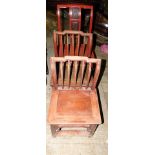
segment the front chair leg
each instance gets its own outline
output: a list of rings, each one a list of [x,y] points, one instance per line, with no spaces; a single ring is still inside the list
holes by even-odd
[[[53,137],[56,137],[58,130],[59,132],[59,127],[56,125],[51,125],[51,130]]]
[[[87,130],[89,133],[89,137],[92,137],[93,136],[95,131],[97,127],[97,125],[95,124],[91,125],[87,128]]]

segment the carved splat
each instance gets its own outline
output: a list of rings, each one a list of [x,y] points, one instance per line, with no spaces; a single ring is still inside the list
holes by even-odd
[[[81,27],[82,20],[82,16],[81,14],[82,10],[89,10],[90,14],[89,25],[88,23],[89,27],[89,28],[88,32],[91,33],[92,31],[93,15],[93,7],[92,5],[88,5],[74,4],[59,4],[58,6],[57,4],[57,9],[58,25],[58,31],[62,31],[64,30],[62,26],[62,22],[61,18],[62,14],[62,9],[69,9],[69,30],[82,30]]]

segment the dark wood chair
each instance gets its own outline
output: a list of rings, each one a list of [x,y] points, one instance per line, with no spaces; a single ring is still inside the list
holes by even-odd
[[[58,4],[57,7],[58,27],[58,31],[62,31],[65,29],[61,26],[63,25],[62,22],[62,10],[64,9],[68,9],[69,11],[69,29],[67,30],[80,30],[78,31],[82,30],[82,26],[84,23],[85,19],[82,18],[82,12],[83,10],[87,11],[86,10],[90,12],[90,17],[88,27],[89,27],[88,32],[90,33],[92,32],[93,16],[93,6],[91,5],[74,4],[73,4]]]
[[[97,128],[97,125],[101,124],[101,119],[98,101],[98,98],[96,90],[96,84],[99,76],[101,63],[101,59],[96,59],[84,57],[76,56],[66,56],[64,57],[51,57],[50,61],[51,63],[51,74],[53,86],[52,85],[51,99],[49,107],[48,118],[48,122],[51,126],[52,134],[54,136],[74,135],[87,136],[92,136]],[[58,64],[59,68],[57,71],[56,64]],[[94,66],[95,70],[92,70],[92,66]]]

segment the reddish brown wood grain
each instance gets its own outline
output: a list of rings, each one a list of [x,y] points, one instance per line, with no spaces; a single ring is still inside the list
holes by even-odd
[[[91,5],[74,4],[73,4],[61,4],[57,5],[57,15],[58,19],[57,17],[58,21],[58,31],[62,31],[62,27],[61,14],[61,10],[64,9],[69,9],[69,30],[81,30],[81,11],[84,9],[90,10],[90,14],[89,27],[89,31],[87,32],[91,33],[92,32],[93,16],[93,6]],[[74,23],[77,23],[78,26],[76,27],[74,27]]]
[[[98,79],[98,76],[100,72],[101,60],[99,59],[95,59],[86,57],[74,56],[67,56],[63,57],[51,57],[51,75],[52,79],[53,87],[51,95],[51,100],[49,108],[48,117],[48,122],[51,126],[53,136],[75,135],[88,136],[92,136],[96,129],[98,124],[101,124],[101,120],[97,94],[96,89],[96,83]],[[92,71],[92,64],[96,65],[93,81],[93,85],[89,87],[89,81]],[[56,70],[56,62],[59,66],[59,76]],[[67,73],[66,84],[65,86],[65,80],[64,73]],[[62,130],[67,127],[70,130]],[[84,79],[87,80],[86,84],[84,83]],[[82,131],[81,128],[86,128]],[[79,85],[77,85],[79,79]],[[80,128],[80,129],[74,129],[75,128]],[[79,73],[78,71],[79,68]]]
[[[66,56],[64,57],[51,57],[51,62],[52,82],[51,82],[55,88],[59,89],[59,86],[61,86],[63,82],[63,84],[64,88],[65,86],[69,88],[68,89],[75,89],[69,87],[72,87],[71,83],[74,83],[74,87],[85,89],[94,89],[96,88],[96,84],[99,76],[100,71],[101,61],[100,59],[88,58],[89,57],[71,56]],[[58,76],[55,68],[56,62],[60,69],[59,79],[55,78]],[[93,69],[95,69],[94,75],[93,73]],[[65,68],[64,63],[66,63],[66,67]],[[92,67],[92,63],[93,65],[95,67]],[[92,81],[92,84],[89,82]],[[65,75],[65,76],[62,75],[66,74]],[[60,83],[58,82],[61,81]],[[60,76],[61,75],[63,76]],[[90,79],[91,77],[91,80]]]
[[[75,42],[77,43],[76,46],[75,52],[75,56],[76,56],[80,55],[77,53],[79,53],[80,41],[80,35],[78,33],[78,35]]]
[[[86,88],[88,88],[89,84],[89,82],[91,74],[92,65],[90,61],[88,64],[88,72],[86,82]]]
[[[51,85],[53,85],[53,88],[56,89],[57,89],[57,85],[58,81],[57,80],[56,67],[56,62],[52,61],[51,64],[51,72],[52,70],[51,77]]]
[[[58,52],[57,39],[56,32],[54,30],[53,35],[53,39],[54,47],[54,51],[56,58],[58,56]]]
[[[62,57],[67,55],[74,56],[83,56],[92,57],[90,56],[94,55],[92,51],[92,41],[93,43],[92,37],[92,33],[85,33],[81,31],[72,31],[66,30],[62,32],[54,31],[53,35],[54,41],[54,50],[55,56]]]
[[[59,35],[59,43],[60,41],[59,46],[59,55],[62,57],[64,55],[63,50],[63,42],[62,35]]]

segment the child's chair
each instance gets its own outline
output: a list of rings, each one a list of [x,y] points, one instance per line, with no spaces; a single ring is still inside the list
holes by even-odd
[[[48,118],[48,122],[51,126],[53,136],[73,135],[88,136],[92,136],[97,128],[97,125],[101,124],[101,119],[99,107],[98,98],[96,90],[96,84],[99,76],[101,63],[101,59],[96,59],[84,57],[76,56],[66,56],[64,57],[51,57],[50,61],[51,63],[52,88],[51,97],[51,101],[49,107]],[[94,66],[95,70],[92,70],[92,66]],[[57,63],[58,69],[55,68]]]

